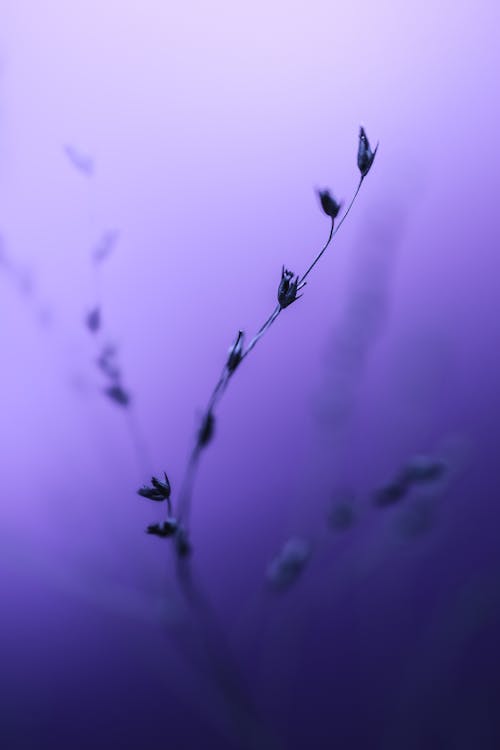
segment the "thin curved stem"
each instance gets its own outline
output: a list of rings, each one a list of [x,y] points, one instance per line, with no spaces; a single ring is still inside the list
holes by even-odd
[[[300,279],[298,283],[303,283],[309,274],[313,269],[320,259],[330,244],[333,238],[334,234],[334,220],[332,220],[330,232],[329,236],[327,241],[319,253],[311,264],[307,270]]]
[[[258,332],[251,341],[242,356],[241,361],[251,352],[258,342],[263,336],[271,326],[277,318],[282,309],[278,304],[266,321],[261,327]]]
[[[193,488],[202,448],[197,440],[192,450],[181,487],[178,510],[178,522],[184,521],[186,528],[190,513]],[[234,371],[230,372],[225,365],[221,375],[211,395],[206,409],[204,413],[204,419],[214,411],[215,407],[225,391]],[[245,351],[242,355],[240,362],[244,359],[255,346],[279,315],[281,308],[277,306],[252,340]]]
[[[212,412],[218,400],[224,391],[227,380],[227,369],[225,365],[222,373],[210,397],[207,408],[205,414]]]
[[[194,483],[201,453],[205,446],[200,444],[198,436],[191,452],[182,483],[179,500],[178,521],[184,521],[187,528],[191,507],[192,496]],[[361,177],[354,194],[338,225],[335,228],[333,219],[329,236],[327,241],[299,281],[299,288],[319,261],[325,252],[347,217],[359,193],[364,178]],[[204,414],[204,419],[213,414],[215,408],[225,391],[236,369],[229,370],[227,364],[225,364],[220,377],[210,397],[207,408]],[[238,366],[247,357],[278,317],[283,309],[279,303],[260,328],[243,352]]]
[[[342,217],[337,226],[334,229],[334,220],[332,220],[332,224],[328,240],[302,277],[300,278],[299,283],[304,282],[307,277],[316,265],[328,247],[347,217],[355,201],[359,192],[364,179],[364,177],[361,177],[353,197],[350,202],[348,207]]]

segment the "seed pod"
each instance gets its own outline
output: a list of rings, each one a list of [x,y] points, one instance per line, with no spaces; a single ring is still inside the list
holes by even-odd
[[[325,214],[330,217],[334,220],[337,216],[341,208],[341,204],[339,203],[333,198],[328,190],[318,191],[318,196],[319,196],[322,208]]]
[[[360,126],[357,161],[358,167],[361,173],[362,178],[366,177],[371,168],[378,148],[378,144],[373,152],[371,148],[367,137],[364,128]]]

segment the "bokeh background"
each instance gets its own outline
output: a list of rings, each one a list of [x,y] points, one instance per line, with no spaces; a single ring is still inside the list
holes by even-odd
[[[500,582],[499,521],[499,272],[498,248],[500,8],[494,0],[426,2],[213,2],[4,0],[0,10],[0,696],[0,745],[7,750],[49,748],[237,747],[326,748],[499,748]],[[380,151],[352,212],[309,281],[303,298],[284,313],[234,378],[218,413],[216,438],[203,458],[192,509],[193,568],[208,608],[192,611],[179,591],[170,545],[143,532],[162,515],[135,491],[154,474],[167,469],[176,495],[200,415],[239,327],[251,335],[273,309],[282,263],[300,274],[321,246],[330,229],[314,191],[327,186],[346,203],[357,185],[356,149],[360,122]],[[445,477],[420,485],[392,507],[378,508],[372,495],[418,453],[446,463]],[[267,568],[290,536],[309,543],[312,557],[294,585],[277,594],[266,585]],[[131,403],[125,408],[103,394],[106,381],[95,360],[112,344]],[[216,674],[230,660],[254,706],[256,736]],[[343,531],[331,523],[332,508],[347,498],[353,523]],[[84,319],[98,305],[103,329],[92,335]]]

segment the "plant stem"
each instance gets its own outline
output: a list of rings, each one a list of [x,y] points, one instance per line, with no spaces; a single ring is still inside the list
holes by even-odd
[[[186,528],[189,518],[195,477],[199,464],[200,455],[204,446],[200,445],[198,436],[190,455],[181,487],[178,509],[178,521],[183,521]],[[347,217],[356,199],[362,185],[364,178],[362,175],[351,200],[338,224],[335,228],[333,219],[327,241],[299,281],[299,285],[303,283],[325,252]],[[225,364],[221,375],[210,397],[203,419],[207,418],[214,410],[228,386],[230,380],[237,368],[230,372]],[[278,304],[252,339],[242,354],[238,367],[273,324],[283,308]]]
[[[302,277],[299,279],[299,284],[303,282],[307,277],[316,265],[330,244],[333,238],[337,233],[348,215],[357,197],[364,179],[364,177],[361,177],[353,197],[350,202],[348,207],[343,215],[336,228],[334,230],[334,221],[333,219],[329,237],[326,243]]]

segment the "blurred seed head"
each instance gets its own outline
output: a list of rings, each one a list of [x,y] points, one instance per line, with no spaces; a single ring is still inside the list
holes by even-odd
[[[129,393],[119,384],[115,384],[103,390],[106,396],[113,401],[119,405],[127,408],[130,404],[131,399]]]
[[[412,458],[396,476],[394,480],[377,490],[374,496],[374,503],[380,507],[383,507],[397,503],[404,498],[415,484],[427,484],[436,482],[442,478],[446,471],[447,467],[444,461],[431,458],[431,457],[420,455]]]
[[[402,476],[376,490],[373,500],[376,505],[380,507],[385,507],[393,505],[404,499],[410,488],[409,484]]]
[[[100,308],[96,307],[87,314],[85,321],[87,327],[90,332],[94,333],[98,332],[101,327],[101,315]]]
[[[444,461],[427,456],[419,455],[412,458],[406,465],[403,471],[407,481],[413,483],[424,483],[433,482],[441,479],[447,470],[447,466]]]
[[[117,381],[120,379],[121,371],[116,362],[117,352],[116,347],[110,344],[106,344],[103,348],[99,356],[96,361],[98,367],[104,375],[112,380]]]
[[[292,538],[287,541],[279,554],[270,564],[267,570],[266,576],[268,584],[273,588],[278,590],[282,590],[287,588],[295,582],[305,567],[311,555],[311,546],[309,542],[300,538]]]
[[[98,264],[105,260],[113,251],[119,239],[119,232],[116,230],[108,230],[102,235],[92,252],[92,257],[95,264]]]

